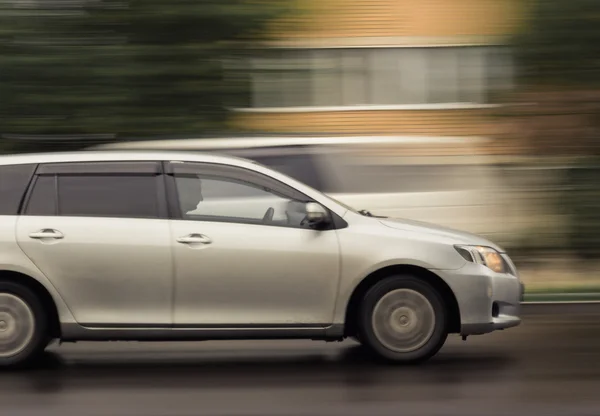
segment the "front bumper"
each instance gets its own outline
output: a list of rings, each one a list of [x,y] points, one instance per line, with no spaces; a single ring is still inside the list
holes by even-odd
[[[521,321],[520,318],[512,316],[500,316],[502,317],[492,318],[492,322],[486,323],[470,323],[461,325],[461,335],[465,336],[472,335],[479,335],[489,333],[497,330],[501,330],[513,327],[520,325]]]
[[[517,326],[521,323],[520,314],[524,291],[524,287],[517,276],[510,274],[502,274],[496,273],[484,266],[468,262],[463,268],[451,271],[440,271],[440,275],[448,284],[454,293],[459,306],[461,323],[460,334],[464,336],[484,334],[497,330],[501,330]]]

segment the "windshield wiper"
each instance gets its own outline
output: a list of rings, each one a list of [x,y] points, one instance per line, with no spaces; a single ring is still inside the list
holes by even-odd
[[[376,215],[373,215],[370,211],[366,210],[362,210],[358,211],[358,213],[364,216],[376,218],[389,218],[385,216]]]

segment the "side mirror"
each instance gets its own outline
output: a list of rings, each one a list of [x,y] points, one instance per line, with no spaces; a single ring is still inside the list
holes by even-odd
[[[305,205],[306,215],[305,221],[311,226],[314,227],[318,227],[323,226],[329,224],[329,215],[326,209],[321,205],[314,202],[310,202]]]

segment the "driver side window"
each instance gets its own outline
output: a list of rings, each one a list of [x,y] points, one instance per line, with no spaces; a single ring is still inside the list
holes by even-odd
[[[200,172],[196,173],[187,172],[183,174],[175,174],[174,179],[182,219],[187,220],[242,223],[304,228],[305,206],[303,202],[284,196],[258,184],[231,177],[216,176]]]

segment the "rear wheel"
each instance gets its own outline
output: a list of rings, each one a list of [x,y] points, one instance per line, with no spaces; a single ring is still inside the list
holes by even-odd
[[[48,343],[48,322],[41,303],[36,295],[28,287],[12,282],[0,282],[0,366],[3,367],[23,365],[29,362],[41,353]]]
[[[377,283],[366,292],[360,308],[358,326],[360,340],[379,356],[390,361],[402,363],[414,363],[423,361],[436,354],[443,345],[448,335],[447,324],[447,318],[443,299],[431,285],[413,276],[391,276]]]

